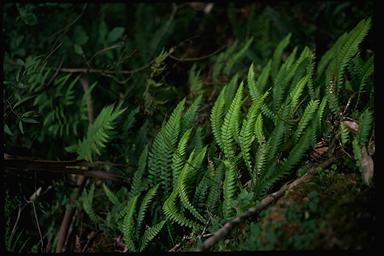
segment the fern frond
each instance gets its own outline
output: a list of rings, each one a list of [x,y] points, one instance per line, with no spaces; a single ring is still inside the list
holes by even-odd
[[[308,82],[309,80],[309,75],[306,75],[299,81],[294,89],[292,89],[289,95],[291,102],[291,106],[290,104],[291,110],[291,112],[295,110],[298,104],[300,98],[304,90],[305,86]]]
[[[251,177],[252,177],[252,184],[255,185],[259,178],[263,175],[266,163],[268,151],[269,149],[269,144],[265,143],[261,143],[259,147],[256,154],[255,163],[255,167],[254,172]]]
[[[172,171],[173,189],[177,187],[178,178],[181,171],[184,165],[185,161],[184,157],[186,149],[187,144],[192,131],[192,128],[191,128],[185,132],[180,140],[178,144],[178,146],[174,154],[173,153],[172,163],[171,167]]]
[[[224,103],[225,90],[225,86],[221,91],[219,95],[214,104],[213,108],[212,108],[210,117],[212,132],[214,136],[214,138],[218,146],[222,149],[223,149],[223,144],[221,138],[221,132],[220,128],[221,128],[223,121],[224,111],[224,107],[225,101]]]
[[[250,46],[253,41],[253,38],[250,38],[243,46],[242,48],[235,52],[235,54],[229,58],[228,57],[228,61],[225,64],[225,66],[223,70],[223,72],[225,75],[229,75],[232,70],[233,66],[238,62],[239,62],[246,52]]]
[[[173,191],[169,197],[166,200],[163,205],[163,211],[167,219],[178,224],[182,226],[185,226],[190,228],[194,228],[196,226],[200,226],[200,224],[186,218],[182,213],[178,212],[177,207],[176,209],[175,201],[177,198],[178,193],[174,191]]]
[[[340,122],[340,135],[341,141],[343,145],[347,144],[349,140],[349,133],[348,128],[342,123],[344,122]]]
[[[228,111],[226,115],[225,114],[224,122],[221,128],[221,138],[223,145],[223,151],[226,157],[226,158],[231,159],[234,157],[233,138],[234,131],[239,122],[239,115],[243,90],[243,83],[241,83],[232,102]]]
[[[307,126],[310,121],[313,117],[318,107],[319,101],[317,100],[310,100],[310,101],[305,109],[303,114],[301,118],[294,134],[294,138],[295,142],[297,142],[303,131]]]
[[[189,83],[189,87],[190,91],[193,95],[201,95],[203,92],[202,85],[203,85],[200,79],[200,70],[197,70],[197,65],[195,64],[194,63],[191,69],[190,68],[188,79]]]
[[[361,21],[350,33],[349,31],[347,39],[343,46],[339,48],[338,53],[336,60],[337,64],[337,84],[339,88],[343,82],[344,78],[344,71],[347,65],[351,60],[359,51],[358,47],[364,38],[367,34],[371,24],[371,18]]]
[[[214,212],[215,212],[219,204],[221,196],[222,188],[222,184],[223,180],[224,172],[223,164],[221,162],[220,165],[216,168],[214,167],[213,162],[210,161],[208,164],[207,174],[209,175],[210,184],[209,185],[209,191],[206,204],[208,209],[209,206],[209,211]]]
[[[117,118],[127,109],[125,108],[121,108],[121,104],[116,107],[115,109],[113,105],[111,105],[103,108],[97,117],[95,121],[88,129],[86,137],[76,145],[70,146],[65,149],[69,152],[76,152],[78,155],[78,159],[84,159],[91,162],[94,154],[101,155],[101,150],[105,147],[107,142],[111,139],[111,132],[115,127]]]
[[[138,163],[138,168],[134,174],[134,176],[132,182],[131,190],[129,196],[129,198],[137,195],[141,193],[145,188],[143,185],[143,176],[144,174],[147,161],[148,151],[148,145],[146,145],[142,152],[141,152]]]
[[[106,195],[110,202],[115,205],[115,204],[119,204],[120,203],[118,198],[105,184],[104,182],[102,185],[102,186]]]
[[[151,202],[156,195],[159,185],[156,185],[156,186],[152,188],[147,192],[142,201],[139,209],[137,217],[136,230],[136,234],[138,234],[141,228],[142,221],[144,220],[145,214]]]
[[[236,184],[237,174],[236,172],[234,163],[227,160],[224,160],[225,172],[225,176],[223,186],[223,214],[224,218],[232,216],[233,209],[232,204],[233,199],[234,201],[234,196],[236,189]]]
[[[176,107],[172,113],[168,121],[163,125],[161,129],[156,136],[149,155],[149,179],[151,184],[157,184],[159,181],[162,185],[162,188],[166,194],[170,194],[170,189],[172,182],[171,178],[172,174],[171,166],[172,162],[172,158],[175,146],[177,142],[180,130],[181,115],[184,109],[185,99],[183,99]]]
[[[263,130],[263,121],[262,114],[260,113],[257,118],[255,124],[255,135],[257,140],[259,144],[261,144],[265,142],[265,138]]]
[[[252,101],[256,100],[258,96],[262,93],[263,93],[265,87],[267,83],[271,68],[271,60],[269,60],[267,64],[263,69],[261,73],[256,82],[255,81],[255,75],[253,63],[250,67],[248,73],[247,79],[247,83],[249,91]]]
[[[145,231],[141,239],[142,240],[139,251],[141,252],[142,251],[146,248],[147,244],[151,241],[156,237],[163,227],[166,221],[164,220],[159,223],[158,223],[146,230]]]
[[[317,118],[318,122],[318,126],[321,127],[323,116],[325,109],[326,106],[328,102],[328,98],[327,95],[325,95],[322,100],[319,107]]]
[[[83,193],[83,198],[82,205],[84,210],[92,221],[96,224],[98,224],[102,222],[102,220],[95,212],[93,208],[93,202],[95,186],[92,182],[92,184],[88,193],[87,192],[85,189]]]
[[[183,133],[192,126],[192,122],[193,123],[195,118],[196,118],[197,113],[202,101],[202,95],[199,95],[193,102],[184,115],[182,121],[182,133]]]
[[[286,129],[283,121],[280,120],[275,127],[271,134],[269,139],[267,143],[269,144],[270,148],[270,152],[268,158],[268,162],[273,161],[277,156],[278,151],[280,146],[282,143]]]
[[[253,132],[252,128],[253,128],[259,108],[259,105],[257,101],[253,102],[249,110],[245,119],[244,119],[239,138],[239,143],[242,155],[243,158],[249,172],[251,172],[252,168],[251,158],[249,153],[252,143],[254,139]]]
[[[183,206],[191,212],[193,216],[194,216],[202,222],[204,223],[205,219],[202,217],[191,203],[188,197],[188,195],[186,185],[186,181],[187,177],[189,174],[189,169],[191,168],[188,163],[186,163],[180,174],[180,176],[178,180],[178,186],[177,190],[179,194],[179,196]],[[191,162],[194,154],[193,150],[187,162]]]
[[[360,115],[359,122],[359,126],[356,137],[360,146],[365,145],[368,140],[368,136],[369,138],[373,120],[372,113],[368,108]]]
[[[122,223],[121,227],[121,231],[123,234],[124,243],[127,245],[129,251],[135,252],[136,250],[134,239],[135,230],[134,225],[134,213],[136,209],[136,205],[139,195],[138,195],[133,198],[133,199],[129,201],[128,205],[123,210],[124,213],[125,211],[125,216]]]

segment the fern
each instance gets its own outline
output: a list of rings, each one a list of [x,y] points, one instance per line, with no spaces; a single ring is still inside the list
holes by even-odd
[[[105,183],[102,184],[103,188],[103,189],[107,197],[111,203],[115,205],[120,203],[118,198],[105,184]]]
[[[215,140],[218,146],[222,149],[223,145],[221,137],[221,131],[220,129],[222,125],[222,119],[224,115],[224,104],[225,104],[224,100],[225,94],[225,86],[221,91],[218,97],[215,102],[213,107],[211,111],[210,119],[211,123],[212,131]]]
[[[139,196],[139,194],[132,199],[130,201],[126,207],[123,210],[125,216],[123,222],[121,226],[121,230],[123,234],[123,239],[129,250],[133,252],[136,251],[136,247],[134,241],[134,236],[135,232],[134,225],[134,214],[136,207],[137,200]]]
[[[235,130],[235,126],[239,123],[239,114],[241,105],[241,101],[243,90],[243,84],[241,83],[232,102],[228,111],[226,115],[225,114],[224,122],[221,128],[221,139],[223,144],[223,148],[222,149],[226,157],[226,158],[231,159],[234,157],[235,151],[234,153],[233,142],[233,135]]]
[[[256,82],[255,81],[255,74],[253,64],[250,67],[248,73],[248,78],[247,83],[249,91],[252,101],[256,100],[258,96],[262,93],[267,83],[271,68],[271,61],[268,61],[267,65],[264,67],[261,73]]]
[[[369,137],[372,125],[373,118],[372,116],[372,112],[368,109],[367,109],[360,115],[359,122],[359,126],[356,137],[358,142],[360,146],[364,145],[368,141],[368,137]]]
[[[343,145],[347,144],[349,140],[349,132],[347,127],[341,122],[340,125],[340,135],[341,141]]]
[[[182,226],[185,226],[191,228],[197,227],[201,226],[201,225],[193,221],[186,218],[183,214],[178,211],[175,204],[175,200],[177,199],[178,193],[175,191],[173,191],[170,196],[166,199],[163,205],[163,210],[165,215],[167,219],[178,224]]]
[[[358,52],[358,47],[368,32],[371,22],[371,18],[361,21],[352,31],[348,33],[347,39],[343,46],[339,48],[338,53],[336,60],[337,64],[337,82],[338,86],[342,86],[344,71],[347,65],[350,61]]]
[[[147,244],[154,239],[161,230],[163,227],[166,221],[164,220],[159,223],[156,224],[152,227],[146,230],[145,231],[142,237],[142,240],[139,251],[141,252],[142,251],[146,248]]]
[[[263,121],[262,114],[260,113],[257,118],[255,124],[255,135],[259,144],[261,144],[265,142],[265,138],[263,130]]]
[[[172,113],[168,121],[164,124],[159,132],[156,136],[153,143],[149,156],[149,179],[152,184],[156,184],[160,181],[165,194],[169,194],[170,190],[170,185],[172,184],[171,177],[172,172],[171,169],[172,157],[175,146],[177,142],[178,136],[180,130],[181,116],[184,109],[185,99],[183,99],[176,107]]]
[[[311,100],[308,104],[304,111],[304,112],[300,120],[295,132],[294,137],[295,142],[297,142],[303,131],[307,126],[309,122],[313,117],[318,107],[319,101],[317,100]]]
[[[207,199],[207,206],[209,206],[209,211],[216,212],[216,210],[220,201],[222,189],[221,190],[222,187],[224,172],[223,164],[221,162],[219,165],[215,170],[213,163],[214,162],[209,161],[208,168],[207,172],[210,178],[209,181],[210,179],[209,191]]]
[[[190,127],[191,127],[193,122],[196,117],[197,113],[202,101],[202,95],[199,95],[193,102],[184,115],[182,122],[182,133],[183,133]]]
[[[142,200],[138,213],[137,217],[136,228],[136,234],[138,234],[141,228],[141,225],[143,221],[148,207],[151,202],[156,195],[159,185],[156,185],[156,186],[150,189],[146,194]]]
[[[192,131],[192,127],[191,129],[187,130],[179,141],[178,146],[174,154],[173,155],[171,169],[172,169],[172,173],[173,187],[176,189],[179,175],[184,165],[185,161],[184,157],[186,149],[187,144]]]
[[[188,176],[188,172],[190,168],[189,164],[187,163],[186,163],[180,174],[180,176],[178,180],[178,188],[177,190],[183,206],[187,209],[198,219],[202,222],[204,223],[205,219],[202,217],[191,203],[188,197],[188,195],[186,185],[186,177]],[[194,155],[194,154],[193,150],[187,162],[191,162]]]
[[[148,147],[147,144],[140,155],[138,163],[138,168],[134,174],[129,198],[133,197],[140,194],[145,188],[143,185],[144,185],[143,176],[145,171],[145,167],[147,162],[148,151]]]
[[[223,186],[223,214],[224,218],[232,216],[233,209],[232,206],[232,202],[234,199],[236,187],[236,180],[237,176],[234,163],[230,161],[226,160],[224,160],[225,172],[225,176]]]
[[[83,198],[82,205],[84,210],[92,221],[97,224],[101,223],[102,221],[102,220],[95,212],[93,208],[93,202],[95,186],[96,185],[92,184],[90,189],[88,193],[87,192],[85,189],[83,193]]]
[[[252,175],[252,183],[254,187],[259,178],[264,174],[269,146],[267,143],[261,143],[258,149],[255,160],[255,166],[254,171]]]
[[[94,154],[101,155],[101,150],[105,147],[107,142],[111,139],[111,132],[115,127],[117,118],[126,110],[125,108],[121,109],[121,104],[116,107],[115,109],[113,105],[103,108],[99,115],[97,117],[95,121],[88,129],[86,137],[76,145],[69,146],[65,149],[69,152],[76,152],[78,155],[78,159],[84,159],[91,162]]]

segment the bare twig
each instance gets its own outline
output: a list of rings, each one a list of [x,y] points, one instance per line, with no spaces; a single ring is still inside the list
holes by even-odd
[[[197,57],[188,58],[182,57],[180,58],[170,54],[169,57],[177,61],[183,62],[194,61],[198,61],[203,60],[212,56],[215,55],[223,50],[229,46],[227,45],[225,45],[223,46],[211,53],[203,56]]]
[[[310,180],[319,169],[324,168],[331,164],[337,159],[334,155],[333,157],[327,160],[315,167],[312,167],[306,174],[290,183],[289,182],[285,184],[277,191],[265,197],[257,206],[250,208],[245,212],[228,222],[221,228],[211,237],[206,240],[196,251],[206,251],[214,245],[219,241],[223,239],[234,227],[242,222],[246,219],[255,214],[259,212],[268,206],[272,203],[278,198],[282,196],[286,191],[295,187]]]

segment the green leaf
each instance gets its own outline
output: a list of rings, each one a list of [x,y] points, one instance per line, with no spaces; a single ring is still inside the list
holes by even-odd
[[[82,26],[76,26],[74,30],[74,37],[73,39],[75,43],[76,44],[81,45],[79,46],[86,44],[89,38],[87,34],[83,28]]]
[[[75,44],[74,47],[75,53],[79,55],[82,55],[84,53],[82,47],[79,45]]]
[[[110,43],[115,42],[117,40],[122,36],[124,32],[124,28],[122,27],[116,27],[113,29],[108,33],[107,40]]]
[[[20,120],[18,124],[19,126],[20,131],[23,135],[24,133],[24,131],[22,121]]]
[[[13,136],[13,134],[9,128],[7,124],[4,124],[4,133],[9,134],[7,135]]]
[[[38,123],[40,122],[36,120],[31,118],[23,118],[22,121],[26,123]]]

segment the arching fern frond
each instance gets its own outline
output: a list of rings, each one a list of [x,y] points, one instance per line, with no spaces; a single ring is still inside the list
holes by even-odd
[[[177,187],[178,178],[181,171],[184,165],[185,161],[184,157],[186,149],[187,144],[192,131],[192,128],[191,128],[185,132],[180,140],[178,144],[178,146],[172,158],[172,166],[171,164],[172,174],[173,188]]]
[[[178,193],[174,190],[169,197],[166,200],[163,205],[163,211],[167,219],[178,224],[182,226],[185,226],[190,228],[194,228],[196,226],[200,226],[200,224],[186,218],[183,214],[178,211],[175,204],[175,200],[177,199]]]
[[[136,234],[139,234],[141,227],[141,225],[143,221],[147,210],[151,202],[156,195],[159,185],[156,185],[156,186],[150,189],[146,194],[142,200],[138,213],[137,217],[136,228]]]
[[[368,109],[367,109],[360,115],[359,122],[359,126],[356,137],[360,146],[364,145],[368,141],[368,137],[369,137],[372,125],[373,118],[372,116],[372,112]]]
[[[76,145],[69,146],[65,149],[69,152],[76,152],[78,155],[78,159],[84,159],[88,161],[92,161],[94,154],[101,155],[101,150],[105,147],[107,142],[111,139],[111,132],[115,127],[117,118],[127,109],[125,108],[121,108],[121,104],[116,107],[115,109],[113,105],[111,105],[103,108],[97,117],[95,121],[88,129],[86,137]]]
[[[135,252],[136,251],[136,247],[134,241],[135,228],[134,227],[134,215],[136,208],[137,198],[138,200],[139,195],[138,195],[134,197],[134,198],[130,200],[128,204],[123,210],[125,214],[121,227],[121,232],[123,233],[123,237],[124,241],[127,246],[129,251]]]
[[[146,230],[145,231],[141,239],[142,240],[139,251],[141,251],[140,252],[144,250],[150,241],[151,241],[156,237],[163,227],[166,221],[164,220],[160,222],[151,227]]]
[[[233,210],[232,203],[234,199],[234,195],[236,190],[236,184],[237,174],[236,172],[234,163],[230,161],[226,160],[224,160],[225,172],[225,176],[223,186],[223,214],[224,218],[232,216]]]
[[[199,95],[193,102],[184,115],[182,121],[182,128],[181,133],[183,133],[189,128],[192,126],[194,119],[195,119],[202,101],[202,95]]]
[[[147,161],[148,151],[148,146],[147,144],[140,155],[138,163],[138,168],[134,174],[132,182],[131,190],[129,196],[129,198],[133,197],[141,193],[145,188],[143,185],[143,176],[144,174]]]
[[[214,138],[218,146],[222,149],[223,149],[223,145],[221,137],[221,131],[220,129],[222,125],[224,113],[224,106],[225,102],[224,100],[225,90],[225,86],[221,91],[219,95],[214,104],[213,108],[212,108],[210,117],[212,132],[214,136]]]
[[[95,212],[93,208],[93,202],[95,186],[93,182],[88,193],[85,189],[83,192],[83,197],[82,205],[84,210],[92,221],[96,224],[98,224],[102,222],[102,220]]]
[[[155,138],[149,154],[149,179],[151,184],[156,184],[160,181],[165,194],[169,194],[172,183],[171,177],[172,173],[171,166],[174,149],[177,142],[179,133],[182,113],[184,109],[185,99],[183,99],[176,107],[172,113],[168,121],[163,125],[161,129],[158,133]]]
[[[221,138],[223,146],[223,151],[226,157],[226,158],[231,159],[234,157],[233,138],[235,127],[239,122],[239,114],[241,105],[241,101],[243,92],[243,83],[241,83],[232,102],[228,111],[226,115],[225,114],[224,122],[221,128]]]
[[[105,193],[110,202],[115,205],[115,204],[119,204],[120,203],[118,198],[105,184],[104,182],[102,185],[102,186]]]
[[[297,142],[303,131],[307,126],[310,121],[313,117],[318,107],[319,101],[317,100],[310,100],[310,101],[305,109],[303,114],[300,120],[295,132],[294,137],[295,142]]]

